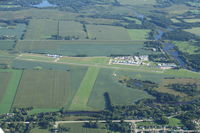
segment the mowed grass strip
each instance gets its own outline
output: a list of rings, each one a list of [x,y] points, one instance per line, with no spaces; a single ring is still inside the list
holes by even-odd
[[[72,110],[90,110],[93,109],[88,106],[87,105],[88,101],[94,85],[99,72],[100,68],[93,67],[89,67],[84,77],[76,94],[72,101],[71,105],[69,109]]]
[[[7,113],[9,112],[11,107],[12,107],[13,99],[14,101],[15,96],[18,86],[20,79],[21,79],[22,71],[18,70],[12,72],[12,76],[7,87],[6,91],[2,100],[0,104],[0,114]]]

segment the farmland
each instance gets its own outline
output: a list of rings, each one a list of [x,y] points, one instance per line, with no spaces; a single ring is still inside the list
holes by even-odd
[[[8,50],[12,49],[15,43],[14,41],[10,40],[0,40],[0,49],[3,50]]]
[[[185,52],[191,54],[197,53],[198,49],[199,49],[197,45],[196,47],[193,43],[189,42],[177,42],[179,41],[173,43],[178,47],[178,48],[180,51]]]
[[[115,26],[111,26],[97,25],[87,25],[86,28],[87,26],[89,38],[97,40],[116,40],[114,41],[118,40],[120,41],[123,40],[130,40],[129,35],[125,28],[123,28]]]
[[[75,96],[72,101],[72,103],[69,109],[72,110],[92,110],[87,106],[88,100],[94,85],[99,72],[99,68],[89,67],[88,70],[85,75]]]
[[[78,80],[81,80],[84,73],[84,69],[78,69],[74,68],[74,71],[72,68],[69,72],[65,71],[66,72],[55,70],[56,71],[44,70],[28,70],[24,71],[16,96],[13,107],[31,107],[45,109],[45,108],[54,109],[62,107],[66,107],[67,108],[71,103],[71,101],[77,90],[79,86],[78,82],[81,82]],[[36,87],[34,86],[37,85]],[[39,94],[37,93],[40,92]]]
[[[17,24],[16,26],[12,26],[0,27],[0,36],[12,36],[18,38],[16,39],[20,39],[23,33],[26,28],[26,25],[24,24]]]
[[[192,33],[198,36],[200,36],[200,28],[198,27],[194,27],[196,28],[189,29],[185,29],[185,31]]]
[[[151,30],[138,29],[140,30],[136,29],[132,29],[128,30],[128,32],[130,36],[131,39],[134,40],[147,40],[148,38],[148,34],[150,31]]]
[[[0,109],[0,114],[9,112],[12,106],[13,102],[14,99],[17,91],[19,82],[21,78],[22,71],[11,71],[12,73],[12,77],[11,77],[9,82],[5,91],[2,100],[1,98]]]
[[[27,41],[23,40],[18,42],[16,48],[16,50],[23,52],[43,53],[55,54],[59,54],[67,56],[75,56],[79,55],[94,56],[101,56],[120,55],[133,55],[137,53],[138,52],[145,54],[151,53],[151,51],[142,49],[144,46],[144,42],[142,41],[133,41],[135,42],[129,41],[75,41],[77,40],[71,41],[62,41],[64,40],[56,41]]]

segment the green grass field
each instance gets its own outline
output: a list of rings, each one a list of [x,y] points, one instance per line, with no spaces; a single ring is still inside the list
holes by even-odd
[[[100,69],[101,68],[89,67],[88,70],[85,75],[75,96],[74,97],[71,105],[69,109],[72,110],[91,110],[91,109],[87,104],[91,93],[97,77]]]
[[[123,5],[139,5],[137,6],[142,5],[148,5],[146,4],[151,5],[152,5],[156,3],[156,0],[147,0],[149,1],[145,0],[119,0],[119,2]]]
[[[152,97],[145,92],[144,91],[130,88],[128,88],[118,82],[118,78],[123,75],[119,75],[119,70],[103,69],[102,68],[96,80],[93,90],[89,99],[88,105],[94,108],[99,109],[104,109],[105,103],[104,93],[107,92],[109,93],[111,98],[111,102],[115,105],[128,105],[132,104],[137,101],[144,98],[150,98]],[[131,74],[131,71],[126,72]],[[134,74],[133,72],[132,74]]]
[[[67,36],[75,36],[79,38],[80,39],[84,39],[86,38],[86,34],[83,30],[83,25],[81,23],[73,21],[59,21],[59,35],[64,37]]]
[[[22,73],[22,71],[20,70],[12,70],[11,69],[12,75],[10,79],[5,92],[4,91],[4,95],[0,103],[0,114],[4,113],[8,113],[10,110],[13,104],[13,101],[15,97],[17,91],[18,85],[20,81]]]
[[[189,29],[185,29],[185,31],[192,33],[198,36],[200,36],[200,27],[194,27],[196,28]]]
[[[76,92],[84,75],[86,68],[74,67],[68,71],[50,70],[25,70],[23,74],[15,100],[13,107],[33,107],[36,109],[32,112],[39,112],[41,108],[41,110],[53,110],[58,109],[62,107],[68,108],[70,106],[72,99]]]
[[[175,41],[177,42],[173,42],[178,48],[180,51],[185,52],[191,54],[196,54],[197,52],[196,51],[200,48],[197,46],[193,45],[193,42],[187,42]]]
[[[45,40],[51,38],[51,35],[56,35],[57,33],[57,29],[58,21],[47,19],[32,19],[30,22],[29,26],[28,24],[27,33],[26,31],[24,39],[27,40]]]
[[[0,36],[6,35],[7,36],[16,36],[17,39],[20,39],[23,33],[26,28],[26,25],[24,24],[18,24],[15,26],[1,27],[0,30]]]
[[[86,55],[89,56],[109,56],[112,54],[119,54],[123,55],[123,54],[127,55],[128,54],[133,55],[139,52],[145,55],[146,54],[152,53],[152,51],[146,50],[143,49],[144,45],[144,41],[110,41],[77,41],[73,40],[75,41],[19,41],[16,48],[17,51],[24,52],[44,53],[55,54],[60,54],[66,56]]]
[[[148,34],[150,31],[151,30],[141,29],[128,29],[128,33],[129,33],[131,39],[134,40],[147,40],[148,38]]]
[[[3,98],[6,91],[6,89],[9,83],[10,77],[11,79],[12,72],[0,72],[0,104],[1,102],[1,101]]]
[[[200,22],[200,19],[196,18],[198,19],[184,19],[185,22],[190,23],[196,23]]]
[[[0,40],[0,50],[8,50],[12,49],[15,44],[15,42],[11,40]]]
[[[123,40],[131,40],[127,31],[125,28],[114,26],[98,25],[86,25],[88,32],[89,37],[90,39],[101,40],[116,40],[114,41],[118,40],[120,41]]]

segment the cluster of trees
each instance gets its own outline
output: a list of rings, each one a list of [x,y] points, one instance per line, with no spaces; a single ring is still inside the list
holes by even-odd
[[[192,54],[186,53],[179,51],[180,58],[185,61],[187,66],[186,67],[191,70],[200,71],[200,54]]]
[[[194,84],[189,83],[185,84],[175,83],[177,84],[171,84],[167,85],[168,88],[181,92],[182,92],[190,96],[192,96],[199,95],[200,94],[200,90],[199,92],[197,84],[193,83]]]
[[[129,124],[122,121],[119,123],[114,123],[110,121],[107,121],[106,126],[106,128],[110,130],[110,131],[124,133],[130,133],[130,125]]]
[[[163,39],[170,40],[184,41],[195,40],[199,40],[200,38],[197,36],[191,33],[185,31],[179,30],[172,30],[174,31],[170,31],[163,34]]]

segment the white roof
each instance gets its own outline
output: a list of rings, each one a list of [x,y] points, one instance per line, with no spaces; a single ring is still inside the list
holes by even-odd
[[[0,133],[5,133],[2,129],[1,127],[0,129]]]

